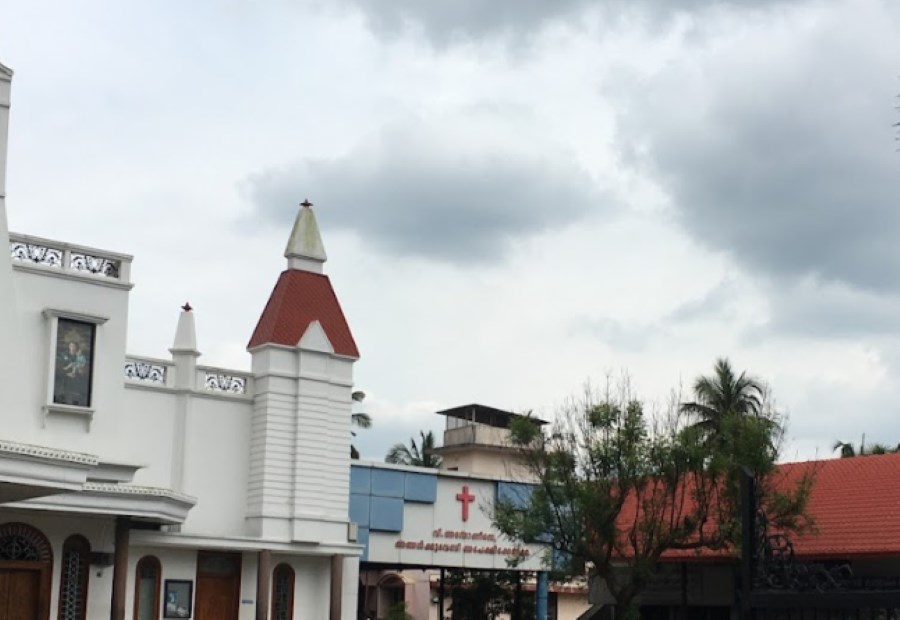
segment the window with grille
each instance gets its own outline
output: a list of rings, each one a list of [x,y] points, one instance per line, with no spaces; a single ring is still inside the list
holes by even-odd
[[[272,588],[272,620],[293,620],[295,574],[293,568],[287,564],[280,564],[274,569]]]
[[[86,615],[88,586],[90,545],[84,537],[79,535],[72,535],[65,541],[62,553],[58,620],[85,620]]]
[[[159,560],[153,556],[145,556],[137,563],[135,581],[135,606],[134,616],[135,620],[156,620],[159,616],[160,598],[161,565]]]
[[[41,532],[30,526],[22,523],[7,523],[0,526],[0,561],[48,562],[52,561],[52,554],[49,542]]]

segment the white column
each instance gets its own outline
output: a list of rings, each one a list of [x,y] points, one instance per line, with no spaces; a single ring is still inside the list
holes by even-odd
[[[196,390],[197,374],[197,361],[200,355],[196,343],[196,329],[194,313],[189,304],[185,304],[179,317],[174,343],[170,351],[174,364],[174,386],[178,392],[176,404],[172,448],[171,487],[176,491],[185,492],[184,483],[185,477],[186,443],[192,398],[190,393]]]
[[[356,620],[357,615],[359,577],[359,557],[343,557],[343,588],[341,614],[341,620]]]
[[[253,351],[254,394],[250,444],[251,452],[249,469],[247,514],[249,535],[290,539],[291,533],[290,522],[294,483],[294,452],[296,425],[298,351],[281,347],[267,346]]]
[[[0,374],[9,385],[17,385],[21,351],[18,340],[16,300],[10,256],[7,218],[5,202],[6,192],[6,171],[11,78],[11,72],[0,64],[0,351],[4,351],[0,358]],[[0,414],[7,416],[18,406],[13,400],[16,395],[16,390],[0,390]]]

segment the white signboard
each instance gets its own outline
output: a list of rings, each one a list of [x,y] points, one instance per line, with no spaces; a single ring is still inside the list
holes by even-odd
[[[437,478],[437,490],[435,503],[404,503],[402,532],[396,533],[371,531],[368,542],[368,561],[392,564],[407,564],[412,566],[455,567],[501,570],[511,568],[530,571],[543,570],[543,555],[547,548],[539,545],[523,545],[505,538],[493,527],[491,518],[496,492],[496,482],[465,477],[456,477],[442,472]]]

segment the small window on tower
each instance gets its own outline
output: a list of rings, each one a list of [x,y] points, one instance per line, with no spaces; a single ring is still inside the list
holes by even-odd
[[[59,318],[56,332],[54,377],[53,388],[53,403],[81,407],[90,407],[91,401],[96,324],[63,318]]]

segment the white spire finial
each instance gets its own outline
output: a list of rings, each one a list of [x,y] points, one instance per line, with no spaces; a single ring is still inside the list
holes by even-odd
[[[196,340],[196,330],[193,309],[189,303],[185,303],[179,316],[173,347],[169,349],[175,364],[173,386],[177,389],[197,389],[197,361],[201,354],[197,349]]]
[[[323,264],[327,259],[323,243],[312,207],[314,205],[305,199],[301,204],[301,209],[297,217],[284,254],[288,261],[288,268],[292,269],[322,273],[323,269]]]
[[[177,325],[174,343],[170,351],[172,354],[185,353],[194,355],[198,355],[196,340],[196,330],[193,309],[188,302],[183,307]]]

